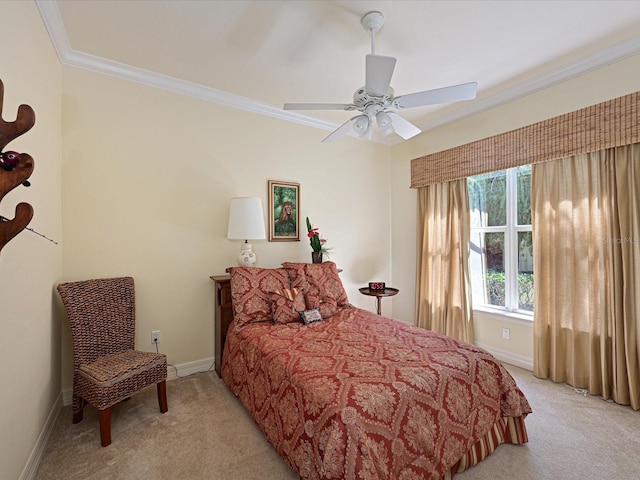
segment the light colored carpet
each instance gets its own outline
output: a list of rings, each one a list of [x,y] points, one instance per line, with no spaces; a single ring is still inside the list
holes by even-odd
[[[277,454],[237,400],[212,371],[170,381],[167,386],[169,410],[165,415],[159,413],[155,391],[153,387],[114,407],[112,414],[112,444],[104,449],[100,445],[97,412],[91,406],[86,407],[84,421],[73,426],[70,406],[62,409],[36,475],[36,480],[62,479],[101,480],[147,479],[158,480],[285,480],[298,478]],[[537,379],[529,372],[509,365],[510,370],[532,405],[533,413],[526,420],[530,442],[525,446],[502,445],[488,459],[455,477],[460,480],[574,480],[599,477],[632,480],[640,479],[640,413],[596,397],[585,396],[569,387]]]
[[[36,475],[36,480],[121,480],[128,479],[163,480],[298,479],[296,475],[277,454],[239,402],[213,371],[174,380],[167,383],[168,412],[162,415],[159,411],[155,386],[151,387],[112,408],[111,428],[112,444],[103,448],[100,444],[98,417],[97,410],[90,406],[85,407],[83,421],[73,426],[71,407],[64,407],[59,416]]]
[[[507,365],[507,367],[530,402],[533,412],[525,419],[530,443],[519,446],[505,444],[501,446],[489,457],[479,464],[457,476],[459,480],[515,479],[520,480],[579,480],[599,478],[622,480],[640,480],[640,411],[634,411],[628,407],[605,401],[601,397],[585,395],[566,385],[535,378],[531,372]]]

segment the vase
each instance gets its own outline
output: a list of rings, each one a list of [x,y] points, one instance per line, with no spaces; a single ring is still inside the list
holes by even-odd
[[[316,251],[310,253],[312,253],[312,263],[322,263],[322,252],[314,252]]]

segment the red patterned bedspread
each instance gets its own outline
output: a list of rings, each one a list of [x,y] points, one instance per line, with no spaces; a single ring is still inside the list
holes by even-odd
[[[244,405],[270,441],[291,467],[304,479],[440,479],[459,463],[474,464],[470,454],[484,438],[491,443],[519,443],[527,441],[523,418],[532,409],[509,373],[487,352],[471,345],[356,308],[341,310],[330,319],[307,325],[300,323],[279,325],[268,322],[248,325],[236,333],[233,327],[229,329],[222,366],[222,378]],[[500,425],[497,442],[493,438],[496,425]]]

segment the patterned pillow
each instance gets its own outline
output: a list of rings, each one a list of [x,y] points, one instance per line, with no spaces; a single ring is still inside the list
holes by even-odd
[[[329,318],[330,317],[337,313],[338,309],[337,300],[331,295],[321,296],[320,291],[312,288],[310,293],[305,294],[305,304],[307,309],[318,309],[320,312],[323,319]]]
[[[298,323],[301,319],[298,313],[306,309],[304,295],[297,289],[294,288],[275,291],[270,293],[274,315],[274,322],[279,324]]]
[[[322,321],[322,317],[318,309],[310,309],[312,310],[303,311],[299,312],[299,316],[303,321],[305,325],[306,325],[320,321]]]
[[[290,281],[285,269],[267,269],[255,267],[231,267],[226,269],[230,276],[230,284],[236,331],[251,323],[273,321],[273,312],[270,292],[290,288]]]
[[[322,263],[315,264],[286,262],[282,264],[288,273],[291,280],[291,287],[301,289],[307,294],[318,294],[322,298],[329,298],[333,297],[336,301],[338,307],[350,307],[349,301],[336,267],[334,262],[327,261]]]

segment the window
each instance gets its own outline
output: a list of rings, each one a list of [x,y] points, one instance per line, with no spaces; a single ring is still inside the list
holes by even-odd
[[[470,269],[472,285],[472,301],[474,307],[481,306],[513,312],[533,314],[533,282],[534,278],[530,194],[531,164],[506,170],[492,172],[468,178],[469,195],[471,215],[471,240]]]

